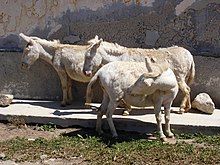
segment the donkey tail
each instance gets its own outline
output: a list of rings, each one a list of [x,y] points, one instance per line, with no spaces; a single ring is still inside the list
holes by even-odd
[[[88,106],[90,105],[92,98],[92,88],[94,84],[97,80],[98,78],[98,74],[95,74],[92,78],[87,86],[86,95],[86,101],[85,105]]]
[[[195,65],[194,61],[192,61],[192,65],[191,65],[189,77],[187,81],[188,86],[189,85],[193,83],[195,78]]]

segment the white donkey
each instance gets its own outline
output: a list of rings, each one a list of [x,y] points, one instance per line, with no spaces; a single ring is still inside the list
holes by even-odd
[[[145,57],[151,57],[158,60],[162,59],[166,59],[169,64],[169,68],[171,68],[175,75],[178,82],[178,86],[183,93],[183,98],[180,107],[180,112],[187,112],[191,108],[190,95],[190,87],[187,85],[191,84],[194,79],[195,73],[195,66],[194,62],[193,57],[189,51],[181,47],[175,46],[166,48],[154,49],[127,48],[116,44],[103,41],[96,36],[95,38],[89,41],[91,45],[86,53],[85,61],[83,69],[87,76],[90,76],[96,72],[96,67],[104,65],[110,62],[117,61],[131,61],[144,62]]]
[[[44,39],[41,39],[37,37],[31,37],[27,36],[22,33],[19,33],[20,37],[26,41],[28,43],[24,50],[22,57],[22,68],[24,69],[28,69],[34,62],[40,58],[48,63],[53,66],[53,67],[57,72],[61,82],[62,89],[63,95],[63,99],[61,103],[61,105],[65,106],[66,104],[70,104],[72,100],[72,93],[71,86],[72,88],[71,79],[74,80],[81,82],[88,82],[91,78],[87,76],[83,73],[83,68],[85,53],[86,49],[88,49],[88,45],[83,46],[81,45],[76,45],[60,44],[59,41],[48,41]]]
[[[172,137],[174,136],[170,129],[170,111],[171,105],[178,92],[178,84],[175,76],[172,70],[167,67],[159,67],[163,65],[163,64],[153,66],[146,60],[147,68],[144,62],[124,62],[120,61],[112,62],[104,66],[100,69],[97,72],[92,78],[90,82],[87,87],[86,101],[86,105],[90,105],[91,101],[91,94],[92,86],[98,79],[100,82],[100,84],[103,90],[103,99],[99,110],[97,116],[96,131],[102,134],[101,124],[102,116],[106,115],[109,126],[113,137],[117,137],[117,133],[112,119],[112,116],[115,110],[119,103],[123,99],[127,103],[134,106],[141,107],[150,106],[154,106],[154,108],[159,134],[161,139],[166,140],[166,136],[164,134],[162,129],[161,116],[161,106],[164,105],[165,117],[165,132],[168,137]]]

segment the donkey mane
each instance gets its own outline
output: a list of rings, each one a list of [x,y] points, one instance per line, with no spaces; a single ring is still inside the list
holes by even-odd
[[[37,37],[30,37],[30,38],[39,43],[42,45],[49,46],[49,47],[53,47],[61,44],[59,40],[47,41],[49,40],[39,38]]]
[[[108,41],[105,41],[101,42],[101,44],[103,48],[106,52],[117,56],[118,55],[120,55],[126,52],[127,50],[127,48],[116,43],[106,42]],[[93,44],[99,41],[98,38],[95,38],[91,39],[88,41],[86,42],[89,44]]]
[[[75,50],[79,50],[77,49],[82,50],[86,49],[84,47],[84,45],[78,45],[64,44],[60,43],[60,41],[59,40],[55,40],[51,41],[49,39],[49,41],[45,39],[43,39],[36,37],[31,37],[31,39],[32,39],[41,45],[45,47],[56,48],[54,49],[61,48],[65,48],[63,47],[68,48],[73,48]],[[88,46],[90,45],[85,45]]]
[[[107,53],[110,53],[116,55],[116,56],[119,55],[123,54],[127,52],[128,48],[127,48],[116,43],[105,42],[105,41],[101,43],[104,49]]]
[[[107,53],[112,55],[115,56],[119,56],[125,53],[138,55],[143,55],[147,53],[153,54],[162,52],[163,53],[164,51],[169,54],[171,53],[166,49],[168,48],[159,48],[155,49],[155,48],[150,49],[136,48],[128,48],[124,46],[122,46],[116,43],[106,42],[108,41],[104,41],[102,42],[101,43],[101,44],[103,48]],[[86,43],[91,44],[96,43],[98,40],[98,38],[94,38],[90,40]],[[179,47],[174,45],[175,46],[171,46],[170,48],[174,48]]]
[[[135,48],[130,48],[123,46],[120,45],[116,43],[112,43],[104,41],[100,44],[102,45],[104,50],[109,54],[113,55],[114,56],[119,56],[126,53],[128,54],[137,55],[141,55],[141,56],[147,53],[147,54],[151,53],[152,55],[152,53],[161,52],[163,49],[164,48],[154,49],[155,48],[151,49]]]

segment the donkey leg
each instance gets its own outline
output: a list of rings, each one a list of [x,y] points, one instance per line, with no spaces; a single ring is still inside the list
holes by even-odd
[[[67,95],[68,95],[67,92],[67,75],[65,71],[57,71],[58,74],[61,82],[62,90],[63,94],[63,98],[61,104],[61,106],[66,106],[67,100],[68,100]]]
[[[97,114],[96,129],[96,130],[98,133],[99,134],[103,134],[102,127],[101,129],[102,121],[102,117],[105,113],[106,114],[107,109],[109,102],[109,98],[106,92],[104,90],[103,92],[103,99],[100,107]]]
[[[171,101],[167,103],[165,103],[164,107],[165,117],[164,115],[165,119],[165,132],[168,138],[169,137],[174,137],[174,135],[171,131],[170,124],[170,112],[172,101]]]
[[[156,100],[155,98],[154,108],[155,116],[156,118],[158,131],[160,139],[163,139],[161,140],[166,141],[166,137],[163,132],[162,125],[162,118],[161,113],[162,99],[163,99],[162,96],[159,96]]]
[[[119,103],[117,102],[113,102],[115,101],[110,100],[110,102],[109,102],[106,115],[109,126],[113,137],[118,137],[118,135],[115,128],[113,121],[112,116]]]
[[[181,82],[178,82],[179,87],[181,91],[182,91],[184,96],[181,103],[180,108],[180,113],[186,112],[190,111],[188,110],[191,109],[190,94],[190,87],[183,81],[179,81]]]
[[[124,106],[125,110],[124,110],[122,115],[124,116],[128,116],[131,111],[132,110],[130,105],[128,104],[122,99],[121,102]]]
[[[73,100],[72,91],[72,80],[68,75],[67,82],[67,92],[68,98],[67,96],[68,100],[67,98],[67,104],[71,105],[69,104],[71,104]]]

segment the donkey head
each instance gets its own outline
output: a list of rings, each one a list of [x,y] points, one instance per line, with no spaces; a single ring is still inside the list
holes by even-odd
[[[169,68],[169,64],[167,60],[165,59],[150,57],[145,57],[145,64],[148,71],[147,73],[144,73],[144,77],[156,77],[160,75]]]
[[[98,36],[96,36],[96,37],[88,42],[89,43],[91,44],[89,46],[85,53],[85,58],[84,62],[83,71],[85,75],[91,77],[93,73],[94,72],[95,72],[97,68],[99,68],[100,67],[102,62],[102,58],[100,54],[97,52],[97,48],[98,49],[100,45],[103,40],[104,39],[98,39]],[[95,67],[96,69],[94,69]]]
[[[22,57],[21,62],[21,68],[24,69],[29,69],[32,64],[34,64],[34,63],[39,57],[40,52],[39,45],[39,44],[30,37],[27,36],[22,33],[20,33],[19,36],[28,43],[26,47],[24,48]]]

